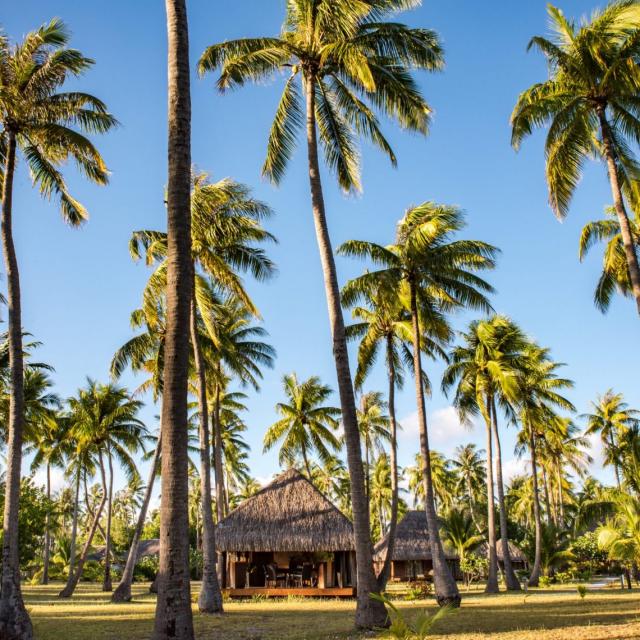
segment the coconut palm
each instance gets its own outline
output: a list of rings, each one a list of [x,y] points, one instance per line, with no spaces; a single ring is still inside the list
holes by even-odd
[[[41,584],[47,585],[49,581],[49,565],[51,549],[51,471],[52,467],[63,468],[70,441],[68,437],[69,423],[55,413],[55,409],[60,407],[60,401],[55,396],[50,399],[53,400],[53,406],[44,407],[48,413],[38,425],[37,429],[30,430],[26,452],[33,453],[31,468],[32,473],[44,466],[46,480],[45,487],[46,495],[49,506],[45,522],[43,564]],[[25,397],[29,396],[30,375],[28,371],[25,377]]]
[[[464,308],[491,309],[485,294],[492,291],[491,286],[477,275],[478,271],[493,268],[497,249],[481,241],[456,240],[452,237],[465,226],[463,213],[457,208],[428,201],[408,210],[398,225],[395,244],[386,247],[370,242],[350,241],[343,244],[339,250],[342,254],[371,259],[380,270],[367,273],[350,282],[342,293],[346,305],[352,305],[363,293],[384,286],[398,291],[410,312],[412,321],[413,361],[423,471],[426,497],[425,501],[434,569],[434,581],[438,600],[441,605],[460,602],[459,592],[445,558],[438,531],[431,474],[422,362],[423,338],[427,334],[431,340],[429,352],[443,354],[443,347],[451,338],[451,330],[442,314]]]
[[[5,526],[0,607],[0,634],[9,639],[18,638],[29,640],[33,635],[31,623],[23,603],[19,585],[18,536],[17,522],[24,413],[23,398],[24,379],[20,281],[12,228],[13,208],[13,188],[17,157],[19,152],[30,170],[33,180],[45,198],[57,198],[64,220],[75,227],[87,219],[87,211],[70,194],[61,170],[67,160],[72,159],[86,178],[100,185],[107,184],[108,172],[102,157],[84,133],[105,133],[117,123],[101,101],[87,93],[60,90],[69,78],[81,76],[94,62],[76,50],[68,48],[69,35],[63,23],[56,19],[25,35],[21,43],[11,45],[6,35],[0,36],[0,84],[3,88],[0,97],[0,187],[2,191],[2,241],[8,290],[8,320],[11,402],[8,445],[7,490],[4,511]]]
[[[603,10],[594,11],[590,20],[579,23],[569,19],[556,7],[549,5],[548,10],[552,32],[551,38],[535,36],[528,46],[539,50],[548,61],[549,79],[535,84],[519,96],[512,117],[512,144],[517,150],[523,139],[532,133],[535,128],[548,125],[545,153],[550,203],[556,215],[562,218],[566,215],[586,159],[595,156],[606,163],[619,229],[622,239],[631,289],[640,314],[640,271],[633,233],[625,205],[624,190],[634,206],[638,203],[636,182],[640,176],[640,168],[629,146],[640,141],[640,109],[637,102],[640,80],[638,57],[640,53],[640,10],[635,0],[614,0]]]
[[[468,503],[469,513],[477,529],[479,528],[475,513],[478,503],[484,501],[483,484],[485,484],[486,472],[485,464],[482,458],[483,450],[478,450],[475,444],[470,443],[466,445],[459,445],[454,452],[454,456],[451,460],[451,466],[456,478],[455,483],[455,490],[456,494],[463,497],[463,502]]]
[[[496,469],[499,505],[500,527],[504,565],[505,580],[508,590],[520,590],[520,585],[511,564],[508,542],[507,520],[502,473],[502,458],[498,424],[497,405],[502,406],[512,414],[511,402],[515,399],[517,369],[522,359],[522,352],[526,345],[525,337],[519,328],[506,317],[495,316],[487,320],[471,322],[467,331],[461,333],[463,344],[454,348],[450,355],[450,363],[443,376],[442,387],[445,393],[456,384],[454,405],[463,421],[470,422],[471,416],[480,414],[485,421],[487,442],[487,462],[486,467],[489,573],[486,589],[490,594],[499,591],[498,581],[497,538],[495,528],[495,511],[493,470],[494,466],[493,449],[494,441],[496,452]]]
[[[370,485],[370,502],[372,525],[374,529],[378,531],[378,540],[384,536],[387,530],[391,514],[391,508],[393,497],[393,492],[391,484],[391,469],[389,459],[385,452],[381,452],[374,460],[372,465]]]
[[[338,426],[339,408],[324,405],[333,392],[330,387],[321,383],[319,377],[313,376],[305,381],[300,382],[294,373],[283,376],[283,389],[288,402],[276,404],[276,410],[282,418],[269,427],[264,437],[264,452],[269,451],[281,442],[279,452],[279,462],[281,466],[292,467],[301,457],[308,479],[312,478],[310,456],[315,453],[322,463],[327,463],[332,457],[332,452],[339,451],[340,443],[334,432]]]
[[[542,522],[539,489],[539,473],[537,449],[539,441],[545,438],[546,431],[556,418],[555,408],[559,408],[570,411],[576,411],[571,402],[560,394],[562,390],[573,386],[572,381],[558,376],[558,370],[563,364],[552,361],[548,350],[531,342],[523,352],[523,359],[517,375],[516,407],[517,419],[521,428],[518,438],[518,452],[521,456],[527,449],[530,455],[535,531],[535,551],[534,562],[529,581],[529,586],[538,586],[541,568]]]
[[[352,315],[356,322],[346,328],[347,338],[351,340],[359,339],[358,358],[355,380],[356,391],[361,389],[374,364],[380,349],[384,349],[388,380],[389,435],[392,493],[392,501],[385,560],[378,577],[378,586],[383,592],[390,574],[398,516],[399,493],[398,484],[397,439],[397,422],[395,408],[395,390],[403,386],[404,380],[403,373],[404,363],[411,360],[407,345],[411,340],[410,318],[395,291],[380,289],[363,293],[364,303],[353,308]]]
[[[361,395],[360,400],[360,405],[357,411],[358,423],[365,452],[365,488],[368,501],[370,493],[371,460],[378,454],[383,453],[385,445],[390,441],[389,418],[384,412],[387,408],[387,404],[384,400],[382,393],[370,391]]]
[[[102,502],[107,504],[105,536],[105,568],[103,586],[103,591],[111,591],[111,526],[113,507],[114,462],[118,463],[130,480],[138,477],[138,472],[133,456],[142,448],[147,435],[146,427],[137,416],[142,406],[141,402],[130,397],[126,389],[110,384],[103,385],[89,379],[86,388],[80,390],[78,396],[69,400],[69,405],[73,418],[74,428],[80,438],[84,439],[96,458],[102,481]],[[63,594],[66,598],[71,596],[81,576],[83,562],[82,558],[75,575],[71,576]],[[102,508],[95,514],[98,520]]]
[[[599,434],[606,452],[605,463],[613,466],[618,488],[621,489],[621,479],[618,461],[620,457],[620,439],[626,431],[640,425],[640,411],[629,408],[622,394],[617,394],[610,388],[604,395],[598,397],[597,401],[591,403],[593,412],[582,416],[587,422],[586,435],[592,435]]]
[[[485,537],[479,533],[470,514],[463,509],[452,508],[445,513],[442,519],[442,524],[443,538],[455,549],[460,560],[463,560],[467,554],[473,551],[485,541]]]
[[[357,561],[358,602],[356,612],[356,627],[370,628],[385,623],[387,616],[381,603],[368,597],[375,587],[368,517],[355,403],[336,270],[327,223],[318,152],[318,133],[327,165],[337,175],[340,186],[346,191],[358,190],[360,183],[356,136],[363,136],[382,149],[395,164],[395,155],[380,130],[376,111],[394,118],[406,129],[426,133],[431,114],[410,73],[413,68],[436,70],[443,66],[442,51],[436,33],[425,29],[412,29],[396,22],[382,21],[389,16],[418,4],[415,0],[369,0],[355,3],[350,0],[302,0],[287,3],[287,13],[280,37],[254,38],[224,42],[207,48],[199,61],[199,71],[205,73],[221,68],[218,86],[221,91],[265,78],[285,69],[289,73],[270,133],[263,173],[276,183],[281,182],[301,129],[305,123],[312,208],[324,277],[351,481]],[[298,83],[303,86],[304,105]]]
[[[590,250],[597,242],[606,242],[603,258],[603,268],[594,293],[594,302],[597,308],[604,313],[608,310],[613,296],[616,291],[622,295],[629,297],[633,295],[623,240],[615,209],[608,208],[604,219],[589,222],[582,229],[579,246],[579,257],[582,262]],[[636,219],[630,219],[629,224],[632,237],[637,251],[637,247],[640,243],[640,233]]]

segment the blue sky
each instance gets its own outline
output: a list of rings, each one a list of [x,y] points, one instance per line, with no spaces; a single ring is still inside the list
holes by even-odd
[[[548,208],[544,178],[543,135],[534,135],[517,155],[510,147],[509,115],[519,92],[546,75],[542,57],[525,51],[530,36],[547,31],[544,0],[467,2],[432,0],[400,18],[408,24],[436,29],[444,43],[447,64],[444,73],[419,76],[419,82],[436,115],[428,138],[407,134],[388,122],[383,126],[400,160],[396,171],[372,148],[363,148],[363,194],[345,198],[329,175],[325,177],[328,218],[335,247],[352,237],[386,243],[392,240],[395,224],[407,207],[427,199],[460,205],[468,214],[467,236],[490,242],[503,249],[498,268],[490,277],[498,292],[494,299],[495,310],[509,315],[567,365],[565,373],[577,383],[570,397],[582,413],[592,399],[610,387],[624,393],[631,404],[639,405],[635,351],[639,323],[630,300],[616,300],[605,317],[591,303],[601,257],[597,251],[582,265],[576,259],[580,226],[599,215],[611,199],[603,166],[588,166],[567,220],[561,225]],[[73,33],[72,44],[97,62],[78,85],[105,101],[122,126],[97,142],[113,174],[108,188],[88,186],[69,170],[73,193],[88,207],[92,220],[81,230],[66,229],[53,204],[42,201],[32,188],[23,164],[18,167],[15,196],[15,236],[22,273],[24,325],[43,345],[37,356],[55,366],[58,392],[66,398],[90,376],[105,381],[113,351],[131,336],[128,314],[137,306],[148,271],[130,260],[127,243],[133,229],[164,229],[163,187],[166,181],[166,44],[164,2],[113,0],[108,4],[75,0],[24,0],[4,4],[0,23],[13,40],[55,15],[65,19]],[[270,204],[277,214],[267,225],[280,241],[269,253],[279,266],[279,276],[269,284],[248,283],[279,356],[274,370],[266,372],[261,394],[250,393],[248,422],[252,473],[263,479],[278,469],[275,454],[262,455],[261,438],[274,417],[273,405],[281,399],[281,375],[295,370],[301,376],[317,375],[335,387],[325,299],[310,210],[304,148],[299,150],[282,185],[276,189],[259,177],[268,133],[283,79],[220,96],[214,89],[212,76],[202,81],[193,75],[193,163],[217,177],[230,176],[252,186],[256,195]],[[226,39],[279,32],[285,0],[188,0],[192,66],[207,45]],[[434,448],[450,453],[458,443],[484,440],[482,430],[467,432],[458,425],[446,399],[437,390],[429,403]],[[417,449],[412,389],[410,384],[398,397],[398,413],[406,427],[400,448],[400,463],[411,461]],[[568,15],[583,15],[596,6],[592,0],[567,0],[560,5]],[[356,261],[338,259],[339,276],[342,283],[363,269]],[[513,432],[505,433],[505,447],[509,470],[519,468],[512,458]],[[383,371],[371,376],[370,389],[386,389]],[[442,365],[434,362],[428,370],[438,388]],[[156,409],[148,404],[143,415],[152,428]],[[608,480],[611,475],[596,461],[592,472]],[[136,380],[128,375],[123,382],[134,388]],[[467,317],[455,319],[461,329]]]

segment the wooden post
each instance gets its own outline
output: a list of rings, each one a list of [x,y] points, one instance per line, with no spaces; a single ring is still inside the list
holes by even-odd
[[[355,589],[357,589],[357,569],[355,551],[349,552],[349,557],[351,573],[351,586]]]

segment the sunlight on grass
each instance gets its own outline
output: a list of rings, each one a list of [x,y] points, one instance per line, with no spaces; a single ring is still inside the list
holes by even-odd
[[[568,586],[562,589],[532,591],[526,598],[522,595],[505,595],[486,597],[476,591],[466,596],[460,611],[438,622],[433,638],[463,640],[483,640],[489,637],[496,640],[629,640],[640,637],[640,600],[638,592],[626,592],[618,590],[590,591],[583,602],[574,587]],[[134,602],[115,606],[109,602],[109,595],[101,593],[98,585],[82,584],[73,600],[60,600],[56,597],[61,585],[24,587],[24,592],[39,640],[148,640],[152,626],[156,598],[148,593],[147,585],[134,585]],[[355,633],[352,628],[354,604],[351,600],[308,600],[299,601],[226,602],[226,615],[221,617],[200,616],[194,608],[197,639],[222,638],[232,640],[353,640],[366,636]],[[433,601],[396,603],[403,609],[418,611],[426,607],[433,608]]]

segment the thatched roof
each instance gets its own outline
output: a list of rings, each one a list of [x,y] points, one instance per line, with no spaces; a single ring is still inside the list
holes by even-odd
[[[509,540],[508,542],[510,558],[515,561],[520,562],[527,563],[528,559],[524,553],[516,544]],[[485,542],[479,546],[476,552],[481,555],[488,555],[489,550],[488,547],[488,543]],[[501,539],[498,539],[496,546],[497,546],[497,558],[501,563],[503,560],[503,553]]]
[[[221,551],[244,552],[295,552],[346,551],[354,549],[353,527],[349,519],[341,512],[297,470],[291,469],[277,476],[274,480],[255,495],[243,502],[216,526],[216,546]]]
[[[407,512],[397,525],[392,561],[415,561],[432,559],[427,525],[426,514],[424,510],[413,510]],[[379,562],[384,561],[387,552],[388,534],[374,546],[374,559]],[[445,554],[448,559],[457,559],[455,552],[445,547]]]
[[[136,562],[140,560],[141,558],[149,556],[154,556],[159,555],[160,547],[160,539],[148,539],[139,541],[137,552]]]

